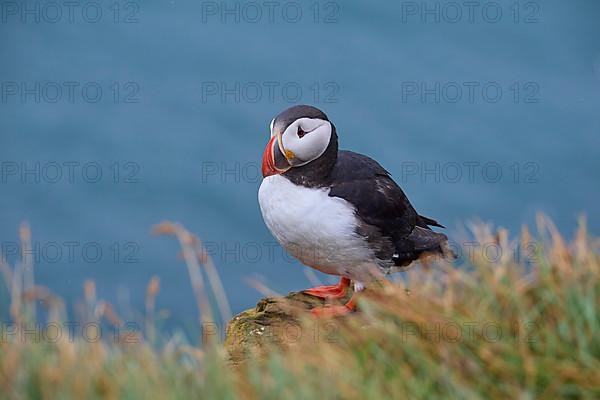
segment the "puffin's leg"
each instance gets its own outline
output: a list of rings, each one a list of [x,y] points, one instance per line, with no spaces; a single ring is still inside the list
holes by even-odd
[[[345,298],[347,290],[351,282],[350,278],[342,277],[337,285],[322,286],[304,290],[301,292],[309,295],[325,299],[330,298],[336,299]]]
[[[356,299],[357,293],[365,289],[365,284],[361,282],[355,281],[354,284],[354,293],[347,303],[343,305],[327,305],[323,307],[316,307],[311,309],[311,313],[315,316],[320,317],[333,317],[347,314],[356,311],[357,309]]]
[[[355,297],[357,295],[353,295],[347,303],[343,305],[328,305],[321,307],[316,307],[310,310],[312,314],[317,317],[322,317],[329,318],[344,315],[356,311],[357,307]]]

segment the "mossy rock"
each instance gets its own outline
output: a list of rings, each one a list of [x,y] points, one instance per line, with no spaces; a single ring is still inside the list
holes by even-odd
[[[225,348],[228,353],[230,362],[235,365],[245,360],[250,353],[259,355],[264,347],[273,345],[285,347],[297,342],[302,334],[298,317],[315,307],[321,307],[325,304],[325,300],[300,292],[293,292],[284,297],[269,297],[261,299],[254,308],[242,312],[232,318],[228,325],[225,341]],[[353,291],[349,290],[346,299],[351,297]]]

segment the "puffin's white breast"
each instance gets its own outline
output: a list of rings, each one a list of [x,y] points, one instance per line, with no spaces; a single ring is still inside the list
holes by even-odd
[[[281,175],[266,177],[260,187],[258,196],[261,210],[265,223],[275,237],[288,252],[305,264],[326,273],[347,276],[353,279],[360,280],[374,262],[373,252],[368,248],[365,240],[356,234],[355,229],[357,222],[353,206],[344,199],[328,196],[329,189],[317,189],[296,185]]]

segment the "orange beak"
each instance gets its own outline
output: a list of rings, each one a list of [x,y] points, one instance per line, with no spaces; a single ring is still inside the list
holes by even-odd
[[[281,135],[274,135],[269,141],[264,152],[262,162],[262,173],[264,178],[270,176],[284,173],[292,167],[282,153],[278,141],[278,137]]]

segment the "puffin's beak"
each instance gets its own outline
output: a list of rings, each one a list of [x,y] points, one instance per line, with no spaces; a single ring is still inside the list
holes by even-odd
[[[262,173],[264,178],[272,175],[281,174],[292,168],[290,164],[286,158],[282,150],[281,139],[282,134],[277,134],[270,139],[264,151],[262,162]]]

